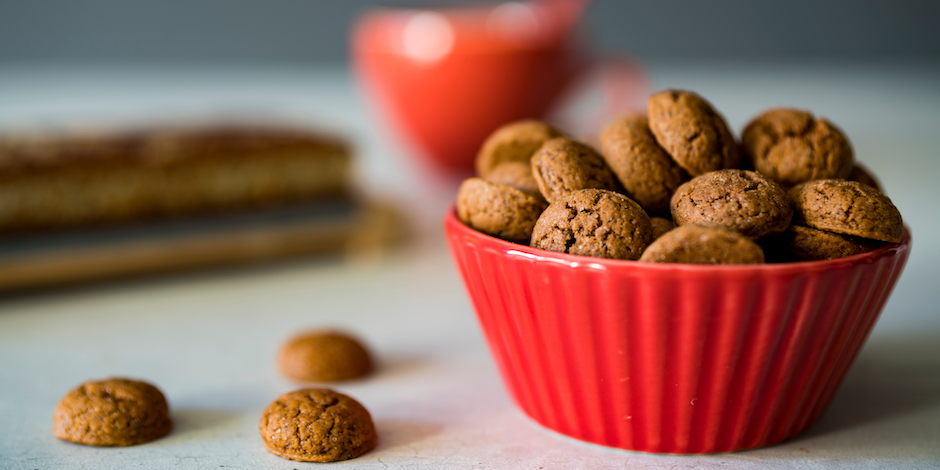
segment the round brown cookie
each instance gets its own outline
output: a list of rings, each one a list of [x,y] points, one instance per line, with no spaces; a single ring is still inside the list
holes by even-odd
[[[725,121],[712,107],[708,102],[693,92],[678,90],[665,90],[651,96],[648,101],[648,114],[650,130],[661,147],[685,170],[694,177],[715,170],[739,167],[740,159],[740,151]]]
[[[882,192],[884,192],[872,173],[859,163],[856,162],[846,179],[852,181],[856,181],[870,186]]]
[[[288,340],[280,349],[277,362],[280,370],[285,376],[298,381],[335,381],[352,379],[366,375],[372,370],[372,361],[368,352],[360,342],[351,336],[338,331],[324,329],[301,333]]]
[[[670,197],[688,176],[659,145],[650,131],[648,119],[642,115],[628,115],[620,118],[605,127],[600,136],[600,140],[602,156],[623,186],[627,195],[649,212],[660,212],[668,209]]]
[[[639,260],[649,262],[703,264],[759,264],[765,261],[763,250],[756,242],[735,231],[722,226],[689,224],[677,227],[656,240],[646,249]]]
[[[653,240],[655,240],[662,236],[662,235],[676,227],[676,224],[671,220],[663,217],[654,216],[650,217],[653,234]]]
[[[574,191],[585,189],[601,189],[617,191],[621,189],[616,177],[599,154],[587,145],[561,137],[547,141],[533,156],[531,162],[534,177],[543,196],[550,203],[559,198]]]
[[[511,161],[502,163],[496,166],[484,179],[492,183],[501,184],[513,187],[529,194],[535,195],[542,199],[542,196],[532,172],[532,167],[529,162]]]
[[[759,243],[762,247],[769,262],[813,261],[840,258],[866,252],[883,245],[883,242],[830,232],[792,224],[787,230],[760,239]]]
[[[694,224],[717,224],[736,230],[749,237],[756,239],[772,233],[783,231],[790,223],[793,212],[785,191],[776,183],[756,172],[744,170],[720,170],[696,177],[680,186],[671,199],[671,208],[673,220],[679,225]]]
[[[509,186],[491,183],[479,178],[469,178],[463,182],[458,191],[456,207],[459,219],[469,227],[495,237],[514,242],[528,244],[534,225],[547,204],[541,196],[534,196]]]
[[[59,402],[54,412],[53,423],[53,433],[57,438],[81,444],[97,446],[127,446],[148,442],[168,434],[172,427],[167,401],[162,393],[154,386],[144,382],[121,378],[110,378],[102,381],[88,381],[68,392]]]
[[[649,217],[638,204],[621,194],[607,190],[585,189],[570,193],[551,203],[538,220],[533,232],[531,246],[542,249],[579,255],[632,260],[637,259],[652,239],[652,227]]]
[[[852,148],[842,132],[823,118],[814,119],[811,113],[795,109],[777,108],[765,112],[754,119],[745,128],[742,135],[742,149],[746,158],[751,162],[756,170],[783,185],[790,186],[816,179],[845,178],[852,169],[854,160]]]
[[[504,125],[492,133],[483,144],[479,152],[475,163],[478,176],[483,177],[488,176],[491,170],[501,163],[511,161],[516,161],[528,163],[532,156],[546,141],[556,137],[562,137],[562,133],[545,123],[534,120],[525,120]]]
[[[309,462],[330,462],[355,458],[374,448],[377,442],[377,435],[369,412],[358,402],[352,398],[328,389],[303,389],[281,395],[264,410],[259,423],[259,432],[268,451],[285,459]]]
[[[901,215],[889,198],[875,188],[858,182],[834,179],[809,181],[793,188],[788,193],[794,209],[793,223],[823,230],[893,243],[900,243],[903,231],[903,224]]]

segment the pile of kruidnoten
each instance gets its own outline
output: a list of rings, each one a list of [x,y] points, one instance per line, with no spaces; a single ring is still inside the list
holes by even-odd
[[[312,462],[330,462],[355,458],[374,448],[378,439],[374,424],[367,409],[354,398],[327,388],[303,388],[280,395],[264,409],[259,420],[259,431],[264,447],[273,454],[289,460]],[[59,439],[89,446],[131,446],[148,442],[167,435],[173,426],[167,401],[163,393],[153,384],[141,380],[113,377],[108,379],[87,381],[69,391],[56,406],[53,418],[53,433]],[[303,332],[289,339],[279,351],[277,361],[279,370],[288,378],[297,382],[328,382],[355,379],[365,376],[373,370],[371,355],[360,341],[347,333],[331,329],[320,329]]]
[[[777,108],[765,111],[747,124],[738,142],[720,114],[703,98],[691,91],[664,90],[649,97],[647,113],[622,116],[605,127],[598,137],[600,151],[568,137],[556,129],[540,121],[516,121],[497,130],[485,141],[476,160],[477,177],[467,179],[460,187],[456,204],[458,217],[465,225],[488,235],[542,249],[579,255],[653,262],[712,264],[737,264],[823,260],[859,254],[902,239],[903,225],[900,213],[888,197],[881,192],[874,178],[856,162],[849,141],[835,125],[804,110]]]

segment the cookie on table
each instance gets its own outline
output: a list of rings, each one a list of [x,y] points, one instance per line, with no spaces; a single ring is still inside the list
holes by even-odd
[[[480,178],[470,178],[463,182],[458,191],[456,207],[459,219],[468,226],[476,230],[504,240],[525,244],[529,242],[534,225],[547,204],[541,196],[535,196],[506,185],[490,183]]]
[[[328,389],[302,389],[281,395],[264,410],[259,423],[259,429],[265,448],[270,452],[285,459],[308,462],[331,462],[355,458],[374,448],[377,442],[377,435],[369,412],[358,402],[352,398]]]
[[[373,362],[369,353],[360,341],[350,335],[340,331],[328,329],[320,329],[301,333],[289,339],[280,349],[277,362],[280,371],[286,376],[297,381],[336,381],[353,379],[367,375],[373,368]]]
[[[676,162],[682,168],[692,176],[696,176],[712,171],[738,167],[741,158],[739,148],[722,116],[718,114],[708,102],[694,92],[679,90],[665,90],[652,95],[648,101],[648,116],[650,130],[659,144]]]
[[[671,200],[671,209],[673,220],[680,226],[688,224],[717,224],[736,230],[746,236],[754,239],[785,230],[790,224],[793,211],[786,193],[781,186],[756,172],[744,170],[720,170],[696,177],[685,183],[676,191]]]
[[[814,261],[840,258],[870,251],[883,245],[883,242],[796,225],[791,225],[787,230],[760,239],[759,243],[764,250],[768,262]]]
[[[625,190],[625,194],[649,212],[661,212],[668,209],[670,197],[683,182],[688,179],[687,175],[659,145],[650,130],[646,115],[625,115],[604,128],[600,135],[601,154]]]
[[[822,230],[892,243],[899,243],[902,237],[903,225],[901,214],[889,198],[875,188],[859,182],[835,179],[809,181],[793,188],[788,193],[793,205],[794,213],[793,223]]]
[[[92,446],[128,446],[152,441],[169,433],[172,427],[167,401],[159,389],[149,383],[123,378],[110,378],[100,381],[88,381],[73,389],[61,398],[54,412],[53,433],[59,439]]]
[[[856,162],[849,174],[845,179],[862,183],[872,187],[882,192],[884,192],[880,185],[872,173],[860,163]]]
[[[622,190],[616,177],[600,155],[588,145],[565,138],[561,137],[547,141],[533,156],[531,162],[534,177],[543,196],[550,203],[561,197],[574,191],[585,189],[602,189],[616,191]]]
[[[637,203],[619,193],[598,189],[586,189],[568,193],[549,205],[539,218],[533,230],[531,247],[572,254],[607,258],[636,260],[652,240],[652,226],[648,215]]]
[[[653,242],[644,252],[638,261],[648,262],[703,264],[759,264],[765,262],[764,252],[757,243],[736,231],[722,226],[689,224],[676,227]]]
[[[653,231],[653,240],[655,240],[662,236],[662,235],[676,227],[676,224],[671,220],[663,217],[655,216],[650,217],[651,224]]]
[[[515,161],[528,164],[533,154],[547,141],[553,138],[564,136],[561,132],[545,123],[537,120],[525,120],[504,125],[492,133],[482,145],[475,162],[477,175],[486,178],[495,167],[503,162]]]
[[[746,159],[750,161],[756,170],[783,185],[788,187],[804,182],[819,179],[846,178],[853,167],[854,161],[852,146],[842,132],[824,118],[815,118],[807,111],[785,108],[774,108],[763,113],[747,124],[742,134],[742,149]]]
[[[532,167],[530,162],[512,161],[499,163],[484,179],[488,182],[510,186],[532,195],[542,197],[532,171]]]

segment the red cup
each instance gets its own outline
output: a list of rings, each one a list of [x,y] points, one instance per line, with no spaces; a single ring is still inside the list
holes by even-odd
[[[850,257],[824,261],[778,264],[713,266],[651,263],[576,256],[537,249],[493,238],[462,225],[452,209],[443,221],[447,240],[505,384],[517,405],[535,421],[557,432],[592,443],[630,450],[661,453],[710,453],[735,451],[771,445],[798,435],[812,426],[826,409],[871,330],[900,275],[911,250],[911,235],[906,228],[902,242]]]
[[[425,10],[385,9],[371,11],[358,19],[352,37],[353,65],[360,81],[371,100],[397,133],[434,167],[447,173],[464,174],[471,172],[476,152],[489,134],[504,123],[529,118],[544,118],[571,86],[589,71],[603,69],[608,106],[620,109],[639,102],[645,92],[645,79],[637,66],[625,59],[598,61],[586,57],[570,30],[587,1],[579,0],[544,0],[524,3],[515,2],[473,8]]]

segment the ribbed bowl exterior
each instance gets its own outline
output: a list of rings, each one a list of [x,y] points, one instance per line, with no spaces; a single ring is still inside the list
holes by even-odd
[[[744,266],[711,266],[645,263],[574,256],[546,251],[498,240],[465,227],[451,210],[445,217],[445,230],[450,249],[466,286],[499,371],[515,403],[534,420],[555,431],[588,442],[630,450],[661,453],[713,453],[750,449],[777,443],[807,430],[824,412],[867,337],[899,277],[910,252],[911,236],[906,229],[903,242],[856,256],[828,261]]]

